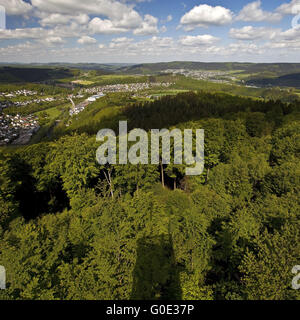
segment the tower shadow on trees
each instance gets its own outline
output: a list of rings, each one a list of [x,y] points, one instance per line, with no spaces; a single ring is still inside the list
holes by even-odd
[[[131,300],[181,300],[182,295],[180,282],[179,271],[175,258],[171,237],[164,235],[159,236],[148,237],[138,240],[136,264],[133,273],[133,284],[131,296]]]
[[[15,200],[18,204],[18,210],[25,220],[30,221],[28,220],[34,219],[45,213],[57,213],[69,207],[69,200],[65,191],[63,190],[61,181],[56,181],[50,185],[43,191],[39,191],[37,188],[38,181],[33,177],[33,168],[24,160],[20,156],[16,156],[11,159],[10,164],[11,171],[10,175],[10,179],[18,184],[15,193]]]

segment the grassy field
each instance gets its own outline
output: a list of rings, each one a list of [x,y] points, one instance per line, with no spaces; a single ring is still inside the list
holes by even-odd
[[[66,106],[61,106],[58,108],[59,107],[54,107],[49,109],[43,110],[45,111],[40,111],[34,114],[37,116],[41,116],[44,113],[46,112],[49,118],[49,120],[52,120],[58,118],[62,112],[61,108],[63,108]]]
[[[47,117],[39,130],[31,139],[30,144],[35,144],[40,142],[47,138],[51,138],[52,132],[58,123],[57,122],[57,121],[67,117],[70,104],[64,104],[66,105],[62,105],[54,107],[35,113],[36,116],[41,117],[46,113]]]
[[[74,80],[76,81],[72,81],[72,83],[79,84],[79,85],[88,86],[94,84],[94,83],[93,81],[83,80]]]
[[[148,79],[148,77],[142,76],[137,76],[119,75],[104,75],[100,76],[97,76],[93,78],[89,79],[89,80],[94,82],[94,84],[99,85],[107,85],[122,84],[126,84],[142,82],[146,82]]]
[[[149,94],[153,97],[157,97],[158,98],[169,95],[178,95],[176,94],[187,92],[191,90],[179,89],[173,89],[175,90],[159,91],[152,92]]]
[[[98,75],[98,74],[94,72],[90,72],[88,73],[82,74],[76,77],[63,79],[59,82],[65,83],[72,82],[70,83],[77,84],[83,86],[100,86],[118,84],[126,84],[133,83],[144,82],[148,81],[148,77],[144,76],[140,76],[134,75],[136,76],[126,75],[117,74],[103,75]]]

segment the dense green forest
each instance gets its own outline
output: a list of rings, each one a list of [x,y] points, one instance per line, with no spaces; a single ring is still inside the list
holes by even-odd
[[[131,103],[103,119],[81,125],[73,124],[68,131],[57,131],[56,139],[18,148],[1,149],[0,196],[0,265],[5,266],[7,273],[7,290],[0,292],[0,299],[138,299],[267,300],[300,299],[300,291],[292,289],[292,268],[300,263],[300,106],[299,102],[285,103],[278,100],[263,101],[229,95],[224,93],[187,92],[147,102]],[[128,121],[129,129],[192,128],[205,130],[205,170],[201,176],[184,176],[184,165],[99,165],[96,161],[96,150],[99,146],[95,135],[102,126],[117,130],[120,119]],[[88,119],[90,115],[87,110],[83,115]]]
[[[293,74],[288,74],[273,78],[264,78],[252,79],[246,82],[249,84],[252,84],[262,86],[276,86],[289,87],[293,87],[300,88],[300,73],[291,73]]]
[[[73,76],[72,70],[65,68],[39,68],[17,67],[11,67],[5,66],[0,68],[0,82],[6,83],[31,82],[38,82],[47,80],[52,79],[60,79]]]

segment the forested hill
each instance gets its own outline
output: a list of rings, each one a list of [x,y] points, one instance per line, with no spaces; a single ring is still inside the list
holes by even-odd
[[[74,75],[70,69],[64,68],[41,68],[35,67],[37,68],[19,67],[14,67],[4,66],[0,68],[0,83],[16,83],[37,82],[46,81],[55,79],[59,79],[71,77]]]
[[[288,63],[254,64],[256,63],[210,63],[177,61],[175,62],[153,63],[132,65],[128,64],[101,64],[95,63],[87,64],[55,63],[42,65],[36,64],[32,64],[0,66],[0,83],[14,83],[37,82],[67,79],[72,79],[81,72],[87,72],[95,69],[99,74],[122,74],[135,75],[139,74],[150,75],[158,74],[168,70],[177,70],[181,69],[190,70],[215,71],[221,71],[231,73],[236,73],[242,76],[241,79],[245,79],[248,84],[260,85],[264,86],[268,84],[272,85],[281,86],[299,87],[300,64]]]
[[[272,78],[252,79],[248,81],[247,80],[247,84],[259,86],[268,86],[291,87],[300,88],[300,73],[291,73],[293,74],[289,74],[278,77]]]
[[[118,70],[125,73],[134,74],[148,74],[155,73],[163,71],[170,69],[180,69],[203,70],[208,70],[233,71],[243,71],[246,73],[262,73],[266,72],[270,73],[274,73],[278,75],[300,72],[300,63],[237,63],[233,62],[223,63],[212,63],[196,62],[176,61],[174,62],[153,63],[145,64],[140,64],[121,68]]]
[[[300,300],[300,291],[292,289],[292,268],[299,264],[300,250],[300,144],[300,102],[288,104],[277,101],[262,102],[221,94],[194,93],[190,92],[148,103],[128,106],[119,117],[108,117],[108,121],[91,124],[56,140],[13,149],[0,149],[0,263],[7,269],[7,290],[0,290],[0,300],[37,299],[65,300],[79,299],[122,300],[126,299],[181,300]],[[119,119],[128,120],[130,127],[155,128],[162,126],[205,130],[205,171],[199,176],[185,176],[185,165],[165,165],[99,165],[96,160],[96,151],[99,145],[93,130],[117,126]]]
[[[249,111],[252,114],[259,113],[264,114],[264,121],[260,122],[260,116],[258,116],[257,121],[253,120],[253,124],[260,127],[259,131],[265,127],[272,126],[284,116],[296,110],[300,107],[299,101],[291,104],[272,100],[268,101],[256,100],[249,98],[235,96],[223,93],[216,93],[198,92],[197,94],[193,92],[179,93],[175,96],[166,96],[153,102],[147,101],[132,104],[128,104],[119,108],[117,112],[108,113],[109,109],[99,111],[92,109],[82,113],[79,119],[72,124],[67,130],[68,134],[75,133],[86,133],[90,135],[96,135],[100,128],[110,128],[117,131],[120,119],[127,119],[129,129],[140,128],[147,130],[155,128],[159,129],[166,128],[190,121],[198,121],[202,119],[215,118],[223,118],[240,117],[244,118]],[[56,130],[57,138],[66,134],[65,130]],[[107,116],[100,116],[104,111],[108,111]],[[97,111],[99,112],[99,116],[97,116]],[[94,118],[93,113],[96,113]]]

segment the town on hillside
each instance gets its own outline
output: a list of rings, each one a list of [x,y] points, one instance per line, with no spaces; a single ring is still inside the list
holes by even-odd
[[[23,108],[35,105],[45,105],[47,111],[47,105],[58,105],[64,103],[69,105],[69,116],[72,117],[82,112],[91,104],[104,97],[109,93],[135,93],[136,98],[137,93],[154,88],[169,88],[174,83],[164,82],[144,82],[140,83],[117,84],[91,87],[92,88],[83,88],[74,93],[74,87],[68,94],[52,96],[47,96],[37,91],[22,89],[9,92],[0,92],[0,146],[15,144],[26,144],[30,142],[31,138],[40,128],[39,115],[35,114],[21,115]],[[21,111],[19,113],[9,114],[10,109]]]

